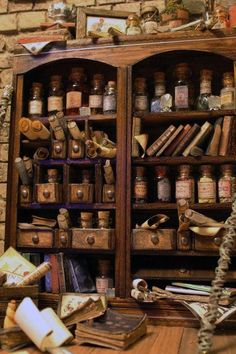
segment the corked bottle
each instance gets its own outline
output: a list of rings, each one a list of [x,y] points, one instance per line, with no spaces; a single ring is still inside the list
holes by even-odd
[[[66,114],[69,115],[79,115],[79,110],[83,103],[84,85],[85,81],[84,68],[80,67],[76,67],[72,68],[71,73],[69,77],[69,82],[67,87],[66,100]]]
[[[160,101],[161,103],[161,96],[165,94],[166,93],[165,80],[165,73],[163,72],[155,72],[154,74],[155,96],[152,98],[151,103],[151,112],[160,112],[161,110]]]
[[[48,114],[54,114],[60,111],[63,111],[64,107],[64,101],[63,103],[64,97],[64,93],[62,85],[62,79],[61,75],[52,75],[50,81],[50,86],[48,94],[48,104],[47,111],[48,109]]]
[[[198,193],[198,202],[201,203],[216,203],[216,182],[213,171],[213,166],[211,165],[201,165],[200,168],[201,175],[198,179],[197,185]]]
[[[233,72],[225,72],[223,75],[223,87],[220,92],[221,108],[224,109],[234,109],[235,107],[235,94],[234,79]]]
[[[103,102],[104,82],[104,76],[101,74],[95,74],[93,77],[91,91],[90,89],[89,102],[89,106],[91,109],[91,114],[102,114],[103,112]]]
[[[148,96],[147,87],[146,78],[142,77],[137,77],[134,82],[134,112],[135,114],[142,113],[147,113],[148,111]]]
[[[143,166],[138,166],[136,167],[135,168],[134,190],[134,198],[133,198],[135,203],[143,203],[147,202],[148,196],[148,181],[146,175],[146,168]]]
[[[33,118],[40,117],[43,115],[43,106],[42,87],[42,83],[37,82],[33,82],[32,87],[30,91],[30,97],[28,103],[28,115]]]
[[[170,180],[168,175],[169,171],[168,167],[164,165],[160,165],[155,167],[155,171],[156,193],[156,200],[159,202],[170,202],[171,200],[171,185]]]
[[[99,260],[98,261],[98,274],[96,278],[96,289],[98,293],[101,293],[105,294],[107,290],[108,289],[113,287],[113,279],[111,276],[111,260],[101,259]]]
[[[104,95],[103,98],[103,113],[105,114],[116,113],[117,107],[117,97],[116,86],[116,82],[114,81],[108,81],[108,83],[105,89]]]
[[[218,190],[219,202],[222,203],[231,203],[233,200],[234,193],[236,192],[236,178],[233,173],[233,165],[229,164],[225,164],[220,166],[221,175],[218,181]]]
[[[175,187],[176,185],[176,190],[175,192],[176,196],[176,200],[183,199],[187,200],[190,203],[194,203],[194,190],[195,192],[194,179],[190,174],[191,170],[191,166],[189,165],[185,165],[185,164],[179,166],[179,174],[176,180]]]
[[[212,70],[204,69],[203,68],[200,72],[200,94],[197,99],[196,102],[196,108],[198,111],[202,111],[209,110],[209,103],[208,99],[211,95],[212,93],[211,88],[212,74]]]
[[[185,110],[190,110],[193,106],[194,97],[193,90],[193,85],[191,79],[192,72],[188,63],[180,63],[175,66],[173,73],[174,77],[173,91],[174,97],[174,107],[176,111]]]

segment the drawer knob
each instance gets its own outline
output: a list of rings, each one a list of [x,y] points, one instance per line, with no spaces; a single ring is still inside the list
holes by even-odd
[[[37,234],[34,234],[32,237],[32,241],[34,244],[38,244],[39,242],[39,238]]]
[[[62,245],[66,245],[67,241],[67,239],[66,235],[62,234],[61,236],[60,234],[60,241]]]
[[[46,189],[46,190],[43,191],[43,195],[46,199],[50,197],[50,191]]]
[[[79,146],[76,142],[73,146],[73,151],[74,153],[78,153],[79,151]]]
[[[87,242],[89,245],[93,245],[95,242],[95,240],[93,236],[88,236],[87,238]]]
[[[187,237],[181,237],[181,244],[185,246],[189,245],[189,241]]]
[[[76,194],[77,194],[78,199],[82,199],[83,197],[83,191],[80,189],[78,189]]]
[[[159,242],[158,236],[156,235],[152,235],[151,238],[152,243],[155,245],[157,245]]]
[[[56,144],[54,150],[55,148],[55,153],[61,153],[62,152],[62,148],[60,144]]]
[[[114,197],[114,191],[112,190],[107,190],[107,193],[106,191],[108,199],[112,200]]]
[[[23,198],[27,198],[28,196],[28,191],[25,187],[24,190],[23,188],[21,194]]]
[[[214,240],[214,242],[216,246],[220,246],[221,242],[221,238],[219,237],[215,237]]]

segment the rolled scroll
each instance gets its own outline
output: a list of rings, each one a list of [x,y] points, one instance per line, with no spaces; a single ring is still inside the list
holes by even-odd
[[[32,121],[30,119],[22,117],[19,121],[18,125],[19,129],[20,132],[24,135],[30,140],[37,140],[38,138],[38,134],[34,131],[32,129]]]
[[[68,122],[68,128],[71,135],[73,139],[78,140],[84,140],[84,136],[83,132],[81,132],[78,126],[75,121],[72,121]]]
[[[31,158],[26,156],[23,156],[23,162],[29,178],[31,179],[33,176],[33,163]]]
[[[15,164],[19,174],[19,176],[21,180],[23,185],[29,185],[30,183],[30,179],[27,173],[27,171],[25,167],[24,163],[21,157],[17,157],[16,159],[15,157]]]
[[[48,158],[49,156],[49,151],[48,149],[43,147],[39,147],[35,152],[33,156],[34,159],[37,160],[44,160]]]
[[[59,211],[59,213],[65,217],[67,221],[69,228],[72,224],[68,210],[65,208],[60,208]]]
[[[36,121],[32,121],[31,125],[32,127],[32,131],[36,134],[37,134],[38,139],[46,140],[49,139],[50,135],[50,131],[38,120],[34,120]]]
[[[110,158],[114,158],[116,155],[117,149],[115,148],[107,148],[96,143],[96,142],[89,140],[88,139],[85,143],[87,148],[87,156],[91,158],[94,158],[98,156],[101,157]]]
[[[69,225],[68,220],[65,215],[60,214],[57,216],[57,220],[59,228],[60,229],[65,230],[65,231],[69,229]]]
[[[48,262],[44,262],[38,266],[34,271],[26,275],[21,281],[16,284],[16,287],[24,286],[36,283],[39,280],[48,272],[52,269],[51,264]]]
[[[61,126],[57,126],[54,130],[54,133],[56,140],[61,141],[65,141],[66,139],[64,131],[62,127]]]
[[[106,160],[104,167],[104,177],[107,184],[113,184],[115,183],[115,179],[113,170],[111,165],[110,160]]]

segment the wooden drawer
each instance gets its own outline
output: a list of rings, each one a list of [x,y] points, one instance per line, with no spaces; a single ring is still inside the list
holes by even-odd
[[[60,248],[64,248],[71,247],[71,230],[67,230],[67,231],[60,229],[59,229],[55,231],[55,247]]]
[[[62,185],[61,185],[57,183],[43,183],[41,184],[37,184],[35,185],[36,191],[36,201],[39,203],[61,203],[62,201]]]
[[[69,202],[72,203],[92,203],[94,198],[94,185],[92,184],[69,184]]]
[[[72,228],[72,248],[83,249],[101,249],[105,250],[112,249],[114,248],[115,240],[115,230],[113,229],[82,229]]]
[[[226,231],[225,230],[221,230],[214,236],[204,236],[193,233],[193,239],[194,249],[198,251],[217,251],[219,250],[219,246],[221,245],[223,237]],[[235,239],[234,245],[234,249],[236,249],[236,241]]]
[[[174,229],[160,229],[155,231],[142,229],[133,229],[132,232],[132,243],[133,249],[138,250],[172,250],[176,249],[176,230]]]
[[[53,247],[54,231],[50,229],[39,230],[37,229],[28,229],[26,230],[18,229],[17,236],[17,246],[20,247],[24,247],[45,248],[49,248]]]

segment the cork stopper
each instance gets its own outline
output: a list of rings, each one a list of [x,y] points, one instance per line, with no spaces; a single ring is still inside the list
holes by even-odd
[[[234,85],[234,76],[233,72],[225,72],[224,74],[223,72],[223,77],[222,81],[224,86],[229,86],[233,87]]]
[[[60,82],[62,78],[62,77],[63,76],[59,75],[55,74],[57,75],[53,75],[50,77],[50,81],[52,82],[56,81],[54,82]]]
[[[158,72],[154,72],[154,80],[157,82],[161,82],[165,81],[165,74],[164,72],[156,71]]]
[[[108,81],[108,85],[107,83],[108,87],[112,88],[116,88],[116,82],[114,81]]]
[[[146,88],[146,78],[142,77],[137,77],[135,80],[134,84],[135,90],[145,90]]]
[[[208,69],[202,69],[200,72],[200,79],[203,80],[212,80],[213,72],[212,70]]]
[[[190,67],[188,63],[182,62],[183,63],[178,63],[174,68],[174,75],[177,77],[181,76],[190,77],[192,72],[191,71]]]
[[[71,72],[71,74],[69,76],[70,79],[77,79],[83,77],[84,77],[84,68],[82,67],[72,67]]]
[[[111,268],[111,261],[107,259],[101,259],[99,260],[98,261],[98,267],[100,275],[107,276],[109,276]]]
[[[143,166],[136,166],[135,169],[136,175],[137,177],[141,177],[145,176],[146,172],[146,168]]]
[[[200,168],[201,173],[206,174],[212,174],[213,172],[213,166],[211,165],[201,165]]]
[[[232,174],[233,174],[233,165],[229,164],[223,164],[225,165],[221,165],[220,168],[221,173],[227,173],[225,172]]]
[[[186,164],[181,165],[179,167],[179,171],[180,173],[184,173],[189,174],[191,171],[191,166]]]
[[[155,169],[155,173],[156,177],[159,177],[166,176],[168,172],[168,167],[164,165],[159,165],[161,166],[156,166]]]

